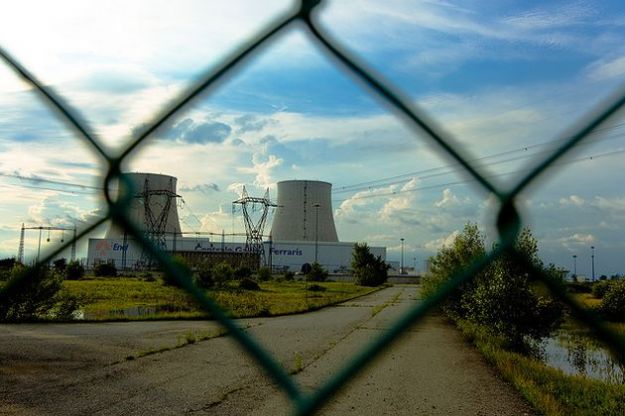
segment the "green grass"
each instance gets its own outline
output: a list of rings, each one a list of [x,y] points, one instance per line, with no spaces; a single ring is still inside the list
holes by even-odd
[[[523,396],[540,412],[548,416],[581,416],[602,415],[613,416],[625,414],[625,385],[610,384],[580,376],[568,375],[558,369],[550,367],[535,359],[501,349],[499,341],[488,335],[481,327],[464,321],[458,321],[457,324],[462,331],[477,347],[489,362],[498,369],[505,378],[512,383]]]
[[[160,281],[148,282],[133,278],[101,278],[64,282],[64,287],[70,295],[78,296],[84,304],[83,310],[87,319],[96,321],[119,320],[184,319],[207,318],[206,313],[199,308],[191,297],[181,289],[163,285]],[[233,318],[283,315],[313,310],[372,292],[375,288],[357,286],[351,283],[333,282],[317,282],[327,290],[319,292],[306,291],[306,282],[282,282],[270,281],[260,283],[261,291],[242,291],[231,287],[221,290],[210,290],[206,293],[217,302]]]

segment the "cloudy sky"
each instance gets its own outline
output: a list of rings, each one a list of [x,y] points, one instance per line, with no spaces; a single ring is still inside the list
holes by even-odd
[[[125,169],[169,174],[178,177],[182,226],[187,231],[241,232],[242,220],[231,213],[231,204],[244,184],[252,195],[262,195],[269,186],[275,199],[275,182],[294,178],[333,182],[333,205],[339,239],[387,246],[389,259],[399,260],[400,238],[405,238],[405,262],[418,268],[468,221],[477,221],[492,235],[495,207],[493,199],[425,137],[414,130],[324,53],[302,25],[293,25],[225,80],[180,112],[126,160]],[[316,16],[322,27],[358,58],[391,83],[437,124],[475,165],[498,185],[507,187],[548,155],[584,116],[624,85],[625,77],[625,5],[619,1],[352,1],[328,1]],[[227,1],[11,2],[0,15],[0,45],[77,109],[109,150],[120,149],[166,105],[239,46],[293,6],[290,1]],[[20,225],[84,226],[102,214],[102,165],[96,154],[50,110],[33,90],[1,63],[0,84],[0,257],[17,254]],[[519,204],[526,223],[538,238],[542,259],[570,269],[577,254],[577,273],[590,275],[590,246],[596,246],[596,274],[625,273],[625,190],[622,181],[625,121],[623,111],[591,135],[587,141],[523,194]],[[38,233],[26,233],[26,257],[36,253]],[[59,243],[62,234],[53,232],[44,249]]]

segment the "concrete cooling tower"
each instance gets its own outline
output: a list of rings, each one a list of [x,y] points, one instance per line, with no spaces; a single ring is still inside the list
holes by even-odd
[[[331,198],[331,184],[326,182],[302,180],[290,180],[277,183],[277,208],[274,216],[271,233],[273,241],[304,241],[339,242],[334,222]]]
[[[171,239],[174,233],[180,235],[181,229],[177,211],[176,190],[177,178],[167,175],[148,173],[126,173],[134,188],[134,196],[129,208],[130,219],[144,231],[159,234]],[[112,224],[106,233],[105,239],[123,238],[124,230]]]

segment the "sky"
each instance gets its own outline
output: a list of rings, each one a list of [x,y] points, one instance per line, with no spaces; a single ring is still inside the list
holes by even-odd
[[[243,232],[242,216],[231,209],[244,184],[250,195],[261,196],[268,187],[274,200],[277,181],[295,179],[321,180],[333,183],[333,209],[339,239],[387,247],[387,259],[399,261],[404,237],[404,262],[419,268],[471,220],[483,227],[489,242],[496,240],[495,222],[497,205],[493,196],[479,186],[426,135],[416,130],[326,53],[302,24],[294,24],[238,67],[230,76],[185,107],[137,148],[124,163],[125,170],[168,174],[178,177],[179,209],[183,231]],[[619,1],[353,1],[326,1],[314,14],[323,31],[397,90],[433,123],[467,159],[501,189],[508,189],[575,131],[575,126],[625,85],[625,4]],[[54,2],[20,1],[5,5],[0,16],[0,45],[77,110],[109,152],[119,151],[166,106],[239,47],[293,7],[291,1],[115,1],[95,3],[65,0]],[[104,215],[102,159],[37,94],[4,64],[0,63],[0,246],[0,257],[17,255],[21,223],[27,226],[84,227]],[[625,111],[620,111],[522,193],[517,203],[524,222],[537,238],[542,261],[572,270],[574,254],[578,275],[591,275],[591,247],[595,247],[595,275],[625,273],[625,192],[622,179],[625,130]],[[69,235],[56,232],[43,235],[42,250],[51,249]],[[26,258],[37,253],[38,231],[26,232]],[[79,256],[86,256],[84,239],[79,245]]]

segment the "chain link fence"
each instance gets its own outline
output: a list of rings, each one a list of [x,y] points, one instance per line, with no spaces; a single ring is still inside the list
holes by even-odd
[[[607,323],[594,313],[579,306],[567,292],[560,281],[555,281],[514,248],[515,240],[520,231],[521,217],[514,203],[521,192],[533,184],[556,162],[585,140],[596,129],[617,113],[625,104],[625,91],[616,91],[613,96],[577,123],[576,127],[563,136],[559,147],[509,189],[500,189],[462,155],[461,148],[386,80],[371,70],[356,57],[351,55],[319,25],[315,17],[315,11],[321,0],[302,0],[297,8],[268,25],[255,37],[225,59],[193,86],[180,95],[174,104],[166,108],[141,130],[121,152],[114,154],[108,152],[76,110],[51,88],[45,86],[5,50],[0,48],[0,55],[5,63],[36,89],[48,106],[56,110],[59,118],[67,122],[107,166],[103,188],[108,210],[106,216],[78,232],[76,240],[86,236],[105,222],[111,220],[124,227],[158,263],[160,267],[194,297],[201,307],[222,324],[230,334],[289,397],[296,415],[312,414],[317,410],[404,332],[414,325],[463,283],[471,279],[502,254],[510,254],[547,286],[553,297],[567,304],[575,318],[589,326],[597,337],[604,342],[621,362],[625,363],[625,339],[608,327]],[[138,146],[176,114],[190,105],[195,98],[204,93],[247,61],[262,46],[274,41],[295,23],[301,23],[312,40],[347,73],[364,84],[369,93],[379,99],[396,112],[416,135],[424,136],[449,157],[461,165],[466,173],[497,199],[499,206],[496,224],[499,236],[497,245],[485,258],[477,259],[467,268],[454,276],[433,296],[414,306],[388,330],[368,345],[328,381],[312,393],[305,393],[263,346],[237,326],[205,292],[194,285],[188,273],[172,260],[171,255],[158,249],[131,220],[127,210],[132,199],[133,192],[124,192],[117,198],[110,193],[111,185],[119,183],[130,189],[132,185],[121,173],[122,162],[136,151]],[[30,276],[22,276],[7,283],[0,292],[0,302],[5,302],[20,286],[20,281]],[[73,243],[69,241],[39,261],[30,278],[38,278],[37,267],[45,265]]]

